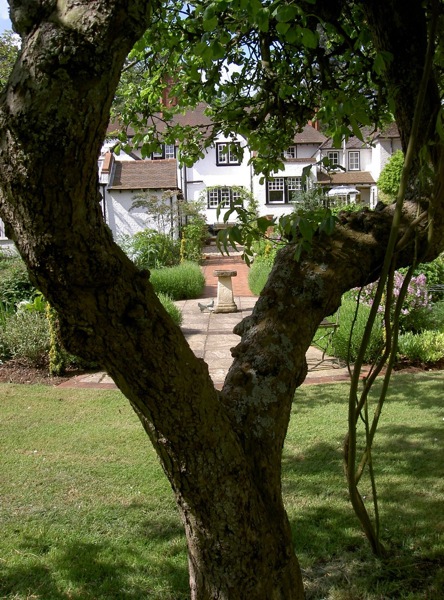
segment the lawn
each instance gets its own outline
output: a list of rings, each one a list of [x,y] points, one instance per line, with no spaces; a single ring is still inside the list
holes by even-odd
[[[115,391],[63,389],[2,384],[1,388],[0,435],[2,455],[0,470],[0,598],[13,600],[116,599],[184,600],[189,597],[185,541],[170,488],[138,420],[121,394]],[[396,374],[377,438],[375,464],[379,488],[382,536],[390,550],[390,557],[384,562],[373,558],[348,503],[342,468],[341,446],[346,426],[347,385],[304,386],[296,394],[283,460],[283,490],[294,535],[295,547],[302,565],[308,599],[349,600],[436,599],[444,597],[444,529],[443,408],[444,372],[417,374]],[[360,488],[370,498],[367,481]]]

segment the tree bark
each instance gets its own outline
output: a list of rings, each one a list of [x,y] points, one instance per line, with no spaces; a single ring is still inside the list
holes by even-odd
[[[295,388],[303,382],[307,371],[305,355],[320,321],[338,308],[343,291],[377,278],[391,224],[391,211],[345,215],[333,236],[316,238],[312,255],[297,263],[290,245],[280,253],[269,281],[251,316],[236,328],[242,340],[233,352],[234,361],[221,393],[214,389],[205,363],[193,355],[180,330],[170,320],[153,292],[148,273],[137,270],[114,242],[101,216],[96,162],[109,117],[109,111],[123,62],[132,45],[150,23],[151,5],[143,0],[95,0],[87,2],[25,2],[13,1],[12,19],[23,40],[21,55],[0,102],[0,211],[37,286],[58,312],[65,346],[73,353],[100,362],[128,398],[156,450],[177,499],[188,541],[191,595],[194,600],[300,600],[305,595],[281,492],[281,456]],[[434,155],[435,180],[433,192],[436,206],[432,235],[428,233],[426,221],[415,227],[423,257],[432,258],[443,246],[443,153],[440,145]],[[410,226],[416,215],[416,203],[407,205],[400,237],[411,238]],[[408,264],[413,254],[413,244],[407,244],[399,253],[398,264]],[[437,94],[432,81],[430,103]],[[403,105],[406,120],[412,109]]]

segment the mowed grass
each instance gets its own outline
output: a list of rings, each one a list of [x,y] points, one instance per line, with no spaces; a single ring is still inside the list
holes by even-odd
[[[120,392],[96,390],[60,389],[41,386],[0,385],[0,598],[13,600],[118,599],[183,600],[189,597],[185,539],[170,487],[137,418]],[[348,600],[434,599],[444,598],[444,576],[442,572],[444,553],[443,416],[444,372],[423,374],[394,376],[392,392],[383,413],[374,456],[380,500],[382,536],[391,553],[385,561],[373,558],[348,502],[342,467],[342,441],[345,433],[347,413],[347,385],[303,386],[296,394],[283,460],[283,490],[309,599]],[[360,485],[367,502],[371,502],[370,488],[366,480]]]

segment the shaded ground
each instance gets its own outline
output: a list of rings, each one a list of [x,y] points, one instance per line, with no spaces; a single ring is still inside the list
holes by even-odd
[[[56,386],[85,371],[74,367],[69,369],[64,376],[50,376],[47,365],[39,368],[32,366],[21,360],[10,360],[0,365],[0,383],[40,384]]]
[[[47,366],[37,368],[18,360],[11,360],[0,365],[0,383],[39,384],[56,386],[67,381],[72,378],[85,373],[85,369],[75,368],[68,369],[65,375],[56,377],[50,376],[48,370]],[[401,362],[395,366],[395,371],[411,372],[415,372],[439,370],[444,370],[444,358],[433,364],[416,363],[412,362]]]

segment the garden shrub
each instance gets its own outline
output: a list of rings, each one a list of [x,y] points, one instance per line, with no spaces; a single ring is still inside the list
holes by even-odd
[[[419,361],[422,363],[434,363],[444,358],[444,333],[436,331],[424,331],[420,333],[408,332],[399,336],[398,343],[398,356],[413,361]]]
[[[191,262],[184,262],[179,265],[167,268],[152,270],[150,280],[157,294],[162,293],[168,295],[174,300],[197,298],[201,297],[205,284],[205,278],[198,264]]]
[[[255,295],[259,295],[264,287],[267,281],[272,269],[272,265],[269,260],[263,259],[265,258],[258,256],[260,257],[256,257],[249,271],[248,276],[248,283],[250,291]]]
[[[0,302],[7,306],[14,307],[20,302],[24,300],[28,300],[36,294],[36,290],[30,281],[27,270],[23,261],[17,257],[10,258],[2,257],[0,260]]]
[[[208,235],[208,227],[205,218],[200,215],[196,215],[192,219],[182,230],[182,237],[180,247],[180,255],[181,261],[189,261],[200,262],[202,258],[202,250]]]
[[[0,331],[0,346],[2,353],[2,360],[10,358],[15,358],[24,360],[30,363],[34,366],[39,367],[46,364],[50,343],[48,323],[45,314],[37,311],[30,311],[24,310],[8,316],[5,321],[3,326]]]
[[[420,263],[414,271],[414,276],[423,275],[425,276],[430,297],[433,302],[436,302],[444,299],[444,291],[433,290],[434,287],[444,285],[444,252],[431,262],[427,263]],[[403,273],[407,271],[407,269],[401,269],[400,272]]]
[[[339,318],[339,326],[332,338],[332,351],[335,356],[343,360],[349,360],[352,362],[356,360],[370,312],[370,307],[363,304],[359,305],[354,326],[353,323],[356,311],[356,302],[351,296],[345,295],[340,309]],[[380,356],[383,346],[382,317],[378,316],[364,357],[364,362],[371,363]],[[350,341],[350,333],[352,330],[352,335]]]
[[[277,248],[269,243],[266,243],[259,248],[261,253],[256,256],[252,264],[248,274],[248,284],[251,292],[255,295],[259,295],[264,287],[271,272],[277,252]]]
[[[129,257],[139,268],[146,269],[162,268],[168,266],[177,265],[180,261],[180,241],[174,239],[169,235],[163,234],[151,229],[147,229],[136,233],[132,236],[121,236],[118,243]]]
[[[174,304],[174,302],[170,296],[160,292],[157,294],[159,299],[163,306],[170,316],[176,325],[179,326],[182,324],[183,317],[181,312],[179,308]]]
[[[49,356],[49,373],[53,376],[57,376],[61,375],[65,372],[68,360],[68,354],[61,345],[59,337],[59,325],[57,311],[48,304],[46,308],[46,315],[48,324],[50,341]]]

